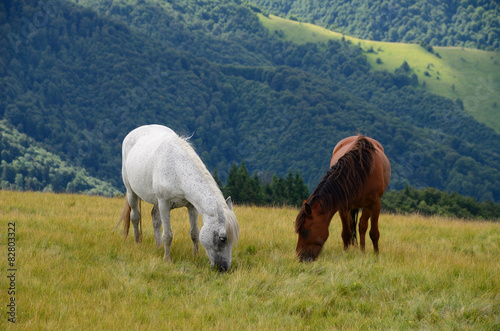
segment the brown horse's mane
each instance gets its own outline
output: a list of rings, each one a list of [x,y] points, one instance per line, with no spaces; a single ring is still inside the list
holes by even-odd
[[[364,135],[359,135],[352,149],[341,157],[336,164],[334,164],[320,181],[316,188],[306,202],[311,206],[319,201],[324,212],[329,211],[335,208],[338,210],[348,210],[350,202],[360,190],[370,172],[373,158],[372,153],[375,149],[372,143]],[[306,215],[305,208],[302,208],[297,217],[295,225],[295,231],[298,232],[304,222]]]

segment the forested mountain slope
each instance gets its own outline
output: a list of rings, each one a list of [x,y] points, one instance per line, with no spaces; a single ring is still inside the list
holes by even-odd
[[[253,2],[270,12],[285,17],[290,17],[321,25],[329,29],[359,38],[382,41],[413,43],[422,42],[436,46],[445,46],[468,47],[489,50],[500,50],[500,5],[498,1],[482,0],[410,0],[404,1],[382,0],[348,0],[342,1],[326,0],[254,0]]]
[[[391,187],[401,188],[408,183],[417,187],[432,187],[500,202],[500,136],[465,113],[461,105],[414,88],[407,75],[371,72],[368,62],[360,50],[346,43],[333,41],[323,45],[299,45],[281,40],[262,26],[254,12],[237,1],[226,2],[172,1],[168,2],[84,1],[74,4],[64,1],[54,1],[46,4],[25,0],[0,4],[0,44],[8,46],[0,49],[0,116],[18,129],[51,149],[68,163],[84,167],[90,175],[109,181],[116,188],[123,189],[120,176],[122,138],[132,129],[142,124],[157,123],[168,125],[179,133],[188,136],[210,170],[217,169],[224,179],[232,164],[244,160],[249,172],[260,171],[283,176],[289,171],[299,172],[311,189],[327,169],[333,146],[344,137],[359,132],[374,137],[384,145],[393,167]]]
[[[96,194],[112,196],[121,193],[116,189],[106,182],[89,176],[85,169],[75,167],[61,160],[59,156],[52,153],[47,150],[40,144],[25,135],[20,133],[3,119],[0,123],[1,178],[0,179],[0,187],[8,189],[57,192]]]

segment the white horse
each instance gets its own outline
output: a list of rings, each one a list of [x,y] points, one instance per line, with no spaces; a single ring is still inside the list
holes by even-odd
[[[191,226],[190,232],[193,243],[193,253],[197,254],[199,240],[205,249],[212,265],[217,266],[220,271],[227,271],[231,265],[231,250],[239,235],[239,227],[232,206],[230,197],[225,200],[217,184],[187,140],[180,137],[170,128],[159,125],[147,125],[135,129],[125,137],[122,147],[122,177],[127,191],[125,207],[120,221],[124,220],[124,232],[127,237],[131,220],[133,225],[136,243],[140,242],[142,234],[139,229],[140,217],[139,203],[141,199],[154,205],[152,212],[154,233],[156,244],[160,247],[160,228],[163,224],[162,240],[164,245],[164,260],[171,262],[170,251],[173,235],[170,224],[170,209],[186,206],[188,210]],[[198,212],[202,214],[203,224],[200,232],[197,224]]]

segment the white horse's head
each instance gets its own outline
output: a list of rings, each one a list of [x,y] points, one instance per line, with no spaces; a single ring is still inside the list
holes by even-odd
[[[200,232],[200,241],[206,251],[212,266],[216,266],[221,271],[228,271],[231,265],[232,245],[237,242],[239,234],[239,227],[234,213],[232,209],[232,204],[230,196],[226,201],[226,206],[217,205],[217,216],[207,220],[204,220],[204,224]]]

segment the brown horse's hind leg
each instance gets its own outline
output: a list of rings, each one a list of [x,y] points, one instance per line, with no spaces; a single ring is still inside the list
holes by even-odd
[[[347,250],[352,240],[351,220],[351,216],[350,211],[339,211],[339,213],[342,223],[342,233],[341,235],[343,240],[344,246],[344,250]]]
[[[378,221],[381,208],[381,204],[380,199],[374,209],[372,209],[371,218],[371,226],[369,234],[372,241],[375,253],[379,253],[378,243],[380,235],[378,228]]]
[[[365,237],[368,226],[368,220],[370,216],[370,210],[366,208],[363,208],[361,217],[359,221],[359,225],[360,243],[360,247],[363,252],[365,251]]]

